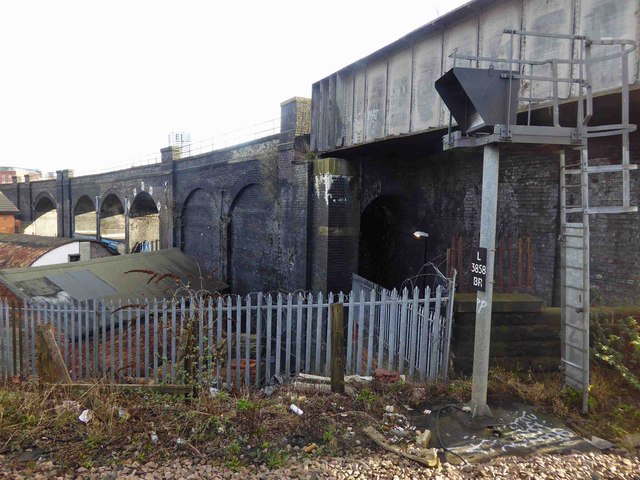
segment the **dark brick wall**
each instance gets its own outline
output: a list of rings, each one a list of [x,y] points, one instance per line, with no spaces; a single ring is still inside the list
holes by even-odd
[[[371,205],[374,200],[389,196],[396,196],[401,207],[397,248],[403,252],[402,257],[391,262],[395,269],[391,278],[395,278],[395,286],[400,286],[400,280],[414,275],[421,255],[409,235],[412,224],[430,233],[428,258],[443,266],[451,237],[457,233],[477,245],[479,238],[482,168],[482,153],[480,148],[477,152],[457,151],[422,157],[418,151],[406,156],[401,163],[397,158],[371,155],[357,159],[363,167],[361,205]],[[559,305],[559,251],[557,240],[559,232],[559,159],[557,151],[548,147],[508,145],[501,147],[497,233],[498,239],[529,234],[532,242],[533,260],[533,294],[545,299],[548,305]],[[614,215],[596,215],[591,217],[591,278],[594,304],[605,300],[611,304],[638,304],[640,300],[640,215],[636,213]],[[619,174],[591,175],[591,205],[610,205],[620,201]],[[590,157],[592,165],[619,162],[621,141],[616,137],[590,140]],[[632,187],[632,206],[640,203],[640,174],[631,171]],[[631,163],[640,161],[640,134],[631,135]],[[578,152],[567,151],[567,163],[576,163]]]
[[[180,228],[181,228],[181,249],[195,258],[204,272],[218,275],[220,271],[220,218],[219,205],[217,206],[210,194],[201,188],[199,188],[190,193],[182,208]]]
[[[91,200],[113,193],[123,203],[132,203],[141,190],[149,194],[159,209],[160,239],[163,247],[176,245],[195,255],[206,269],[215,269],[223,279],[242,279],[237,286],[243,293],[259,289],[349,290],[352,271],[362,271],[362,238],[361,219],[378,218],[372,211],[393,211],[393,221],[384,236],[391,249],[389,255],[369,255],[369,268],[386,272],[380,282],[391,288],[407,285],[403,280],[415,276],[423,262],[424,243],[411,235],[416,229],[429,232],[427,259],[444,269],[447,248],[453,235],[458,234],[477,244],[480,215],[482,161],[480,150],[439,153],[440,132],[423,136],[385,140],[346,153],[330,167],[308,156],[308,101],[296,98],[281,104],[281,133],[239,146],[179,160],[176,150],[163,151],[163,163],[104,174],[75,178],[63,171],[56,180],[7,184],[0,188],[21,211],[21,220],[27,224],[34,219],[33,205],[41,196],[50,196],[58,205],[59,225],[67,236],[73,225],[71,212],[84,194]],[[556,243],[559,231],[558,205],[559,177],[558,154],[551,148],[515,146],[502,146],[499,182],[498,238],[530,234],[533,253],[533,293],[551,305],[558,303],[559,250]],[[604,298],[610,303],[638,303],[640,290],[640,215],[636,214],[592,216],[591,263],[594,302]],[[606,138],[590,142],[590,155],[593,165],[619,159],[620,138]],[[592,176],[592,203],[616,200],[611,176]],[[640,173],[632,172],[632,204],[640,204]],[[631,163],[640,161],[640,134],[634,133],[631,139]],[[632,108],[632,121],[640,121],[640,113]],[[578,152],[568,151],[568,162],[574,160]]]
[[[268,291],[279,288],[284,282],[278,277],[281,273],[277,267],[280,263],[280,231],[278,219],[275,212],[276,204],[270,200],[261,185],[253,184],[242,190],[236,199],[230,215],[229,234],[230,281],[233,292],[240,294],[262,291]]]

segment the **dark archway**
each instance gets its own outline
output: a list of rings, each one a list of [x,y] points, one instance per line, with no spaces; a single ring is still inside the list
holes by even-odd
[[[135,197],[129,210],[129,248],[131,252],[157,250],[159,249],[160,228],[159,219],[159,212],[155,202],[149,192],[141,191]]]
[[[90,236],[95,237],[96,233],[96,215],[95,206],[91,199],[87,195],[83,195],[77,201],[74,208],[74,227],[73,236]]]
[[[34,220],[24,228],[24,233],[29,234],[54,237],[58,235],[57,208],[55,202],[48,194],[43,194],[35,200],[33,211],[34,211]]]
[[[180,247],[182,251],[194,257],[200,266],[203,272],[214,273],[219,278],[220,256],[220,246],[219,215],[218,210],[212,198],[205,190],[199,188],[192,191],[186,199],[182,208],[180,220],[181,243]]]
[[[230,217],[228,246],[229,282],[232,288],[232,292],[243,295],[251,292],[268,291],[277,288],[281,282],[275,277],[278,270],[279,229],[275,217],[275,203],[264,191],[260,184],[251,184],[242,189],[234,200],[230,210]]]
[[[124,252],[124,242],[126,237],[125,232],[125,222],[124,207],[120,199],[114,194],[108,194],[103,200],[100,207],[100,231],[102,239],[112,240],[117,242],[121,245],[118,249],[121,253]]]
[[[404,280],[411,276],[415,270],[416,262],[420,262],[423,258],[412,258],[416,246],[411,234],[412,226],[408,224],[406,212],[403,208],[403,202],[399,196],[385,195],[376,198],[366,207],[361,216],[359,248],[359,265],[358,270],[360,275],[386,288],[398,288],[402,286]]]

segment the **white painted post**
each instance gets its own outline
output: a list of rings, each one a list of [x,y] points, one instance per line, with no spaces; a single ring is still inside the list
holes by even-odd
[[[472,395],[470,405],[473,417],[492,416],[491,412],[486,402],[487,391],[492,304],[493,290],[495,245],[497,207],[499,162],[499,145],[490,144],[484,146],[481,214],[480,233],[480,248],[487,248],[487,264],[486,287],[484,292],[477,291],[476,318],[472,386]]]

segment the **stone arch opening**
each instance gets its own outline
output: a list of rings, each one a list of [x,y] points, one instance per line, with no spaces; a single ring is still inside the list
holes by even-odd
[[[279,253],[279,230],[275,216],[275,204],[259,184],[250,184],[242,189],[232,202],[229,215],[228,234],[228,281],[234,293],[242,295],[259,291],[268,291],[279,287],[282,279],[276,278],[277,266],[281,260]]]
[[[188,195],[182,207],[180,219],[180,247],[182,251],[193,256],[200,266],[203,272],[218,273],[220,266],[220,232],[218,227],[219,221],[219,212],[210,194],[201,188],[197,188]]]
[[[400,196],[393,195],[384,195],[376,198],[368,204],[361,214],[358,267],[358,271],[360,275],[386,288],[400,288],[405,280],[417,271],[416,266],[423,258],[413,258],[416,250],[415,239],[412,235],[413,227],[407,220],[407,211]]]
[[[120,199],[114,194],[108,194],[103,200],[100,207],[100,231],[102,240],[110,240],[118,243],[117,247],[120,252],[124,252],[125,232],[125,223],[124,207]]]
[[[96,237],[96,212],[94,203],[87,195],[83,195],[77,201],[74,208],[74,221],[73,225],[74,227],[73,236],[87,236]]]
[[[57,207],[54,200],[47,194],[42,194],[36,201],[33,208],[34,216],[33,221],[24,228],[24,233],[29,234],[54,237],[58,236]]]
[[[146,252],[160,249],[160,216],[156,203],[148,192],[142,191],[136,195],[129,209],[129,252]]]

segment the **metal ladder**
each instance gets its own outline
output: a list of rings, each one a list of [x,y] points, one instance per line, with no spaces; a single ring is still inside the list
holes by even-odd
[[[582,409],[585,414],[588,410],[588,398],[590,375],[589,355],[590,311],[590,267],[589,216],[595,214],[629,213],[638,211],[638,206],[630,206],[630,170],[637,170],[637,165],[629,163],[629,146],[628,131],[621,133],[623,146],[622,164],[590,166],[587,144],[580,151],[580,164],[567,166],[564,150],[560,154],[561,272],[561,366],[564,384],[582,391]],[[591,207],[589,203],[589,174],[622,173],[622,205]]]

